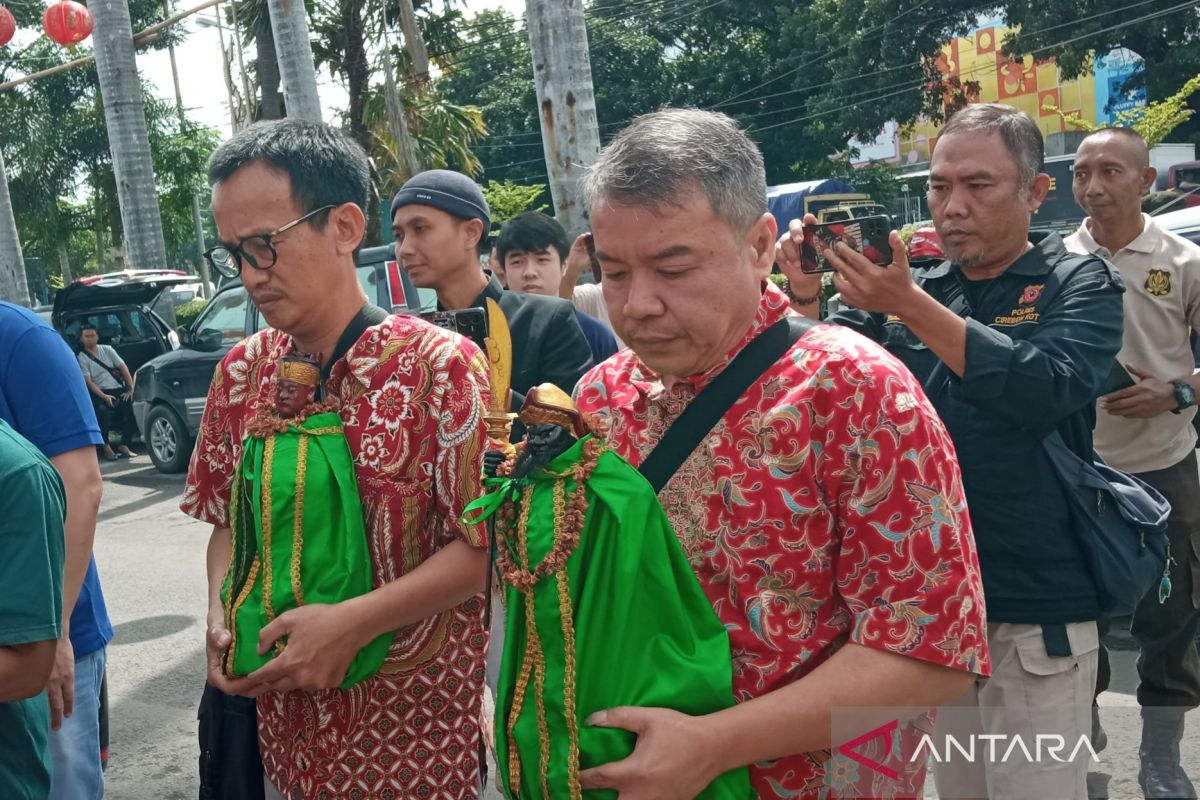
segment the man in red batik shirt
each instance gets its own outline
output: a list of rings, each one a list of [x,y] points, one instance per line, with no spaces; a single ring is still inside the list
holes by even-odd
[[[988,674],[982,586],[953,445],[917,381],[897,360],[863,337],[833,326],[808,331],[735,403],[658,495],[705,592],[729,632],[737,706],[703,718],[663,709],[621,708],[598,712],[588,722],[636,732],[638,745],[629,759],[583,772],[584,788],[616,788],[623,798],[691,798],[721,772],[746,764],[759,798],[843,796],[829,767],[833,710],[854,707],[932,707],[961,693],[977,674]],[[605,431],[609,446],[636,466],[642,462],[675,419],[759,332],[793,313],[786,297],[766,280],[774,260],[776,225],[767,211],[763,158],[751,140],[725,115],[692,110],[666,110],[638,118],[608,145],[585,181],[603,287],[614,328],[630,347],[587,373],[576,388],[578,407]]]
[[[222,693],[257,697],[259,738],[268,798],[387,797],[474,798],[479,796],[479,729],[486,637],[482,623],[487,554],[484,530],[457,522],[466,505],[480,494],[487,364],[472,343],[413,317],[389,316],[369,304],[356,277],[354,255],[362,239],[369,178],[367,158],[355,142],[321,124],[284,120],[252,126],[218,148],[208,165],[220,243],[206,255],[219,272],[238,274],[270,326],[234,347],[222,362],[212,383],[182,502],[183,511],[214,526],[209,552],[208,682]],[[334,605],[308,604],[283,613],[262,629],[262,648],[286,636],[283,652],[246,678],[230,679],[221,672],[221,654],[230,643],[218,594],[230,557],[229,503],[231,482],[248,422],[262,404],[273,405],[278,360],[298,352],[321,355],[323,400],[336,402],[354,464],[374,574],[374,591]],[[337,689],[358,649],[389,631],[395,634],[381,672],[347,690]]]

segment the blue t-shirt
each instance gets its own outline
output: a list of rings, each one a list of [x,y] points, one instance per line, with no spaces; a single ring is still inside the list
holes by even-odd
[[[592,352],[594,361],[597,365],[617,352],[618,348],[615,337],[611,330],[601,320],[575,309],[577,319]]]
[[[34,445],[48,458],[83,447],[102,444],[102,440],[94,409],[76,358],[63,338],[35,313],[23,307],[0,301],[0,417]],[[90,563],[70,621],[70,639],[77,659],[97,651],[111,640],[113,633],[102,593],[94,557]]]

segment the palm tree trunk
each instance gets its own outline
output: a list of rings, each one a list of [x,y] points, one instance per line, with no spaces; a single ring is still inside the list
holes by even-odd
[[[363,0],[341,0],[340,7],[341,24],[344,35],[344,67],[347,78],[348,104],[348,118],[351,137],[358,142],[367,155],[371,152],[373,142],[365,120],[365,112],[370,75],[369,64],[364,38],[363,9]],[[381,242],[380,198],[374,181],[368,196],[368,208],[364,209],[366,217],[365,246],[374,246]]]
[[[280,75],[270,18],[269,14],[258,14],[255,32],[256,54],[256,70],[260,91],[260,110],[259,119],[270,120],[283,118],[285,113],[283,97],[280,91]]]
[[[30,306],[30,300],[19,236],[10,197],[2,153],[0,155],[0,299],[26,306]]]
[[[94,42],[97,72],[102,96],[122,223],[126,262],[130,267],[142,269],[162,269],[168,266],[140,82],[135,61],[130,15],[127,0],[94,0],[88,5],[94,16]]]
[[[423,169],[416,143],[408,128],[404,103],[395,79],[395,68],[391,56],[390,44],[383,53],[385,77],[385,103],[389,126],[401,162],[407,171],[407,177],[412,177]]]
[[[526,15],[540,116],[544,152],[555,216],[572,238],[589,228],[582,190],[583,167],[594,163],[601,150],[584,12],[582,0],[526,0]]]
[[[65,241],[60,241],[57,247],[57,252],[59,260],[60,272],[64,285],[70,284],[73,280],[69,259],[68,247]]]
[[[306,13],[303,0],[267,0],[275,46],[279,57],[278,61],[287,116],[319,122],[322,117]]]
[[[414,81],[420,85],[426,84],[430,81],[429,70],[429,60],[426,47],[418,24],[413,6],[412,0],[398,0],[399,18],[400,26],[404,36],[405,47],[412,63]]]

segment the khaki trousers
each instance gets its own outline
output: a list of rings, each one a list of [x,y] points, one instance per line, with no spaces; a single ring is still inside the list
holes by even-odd
[[[1095,621],[1067,624],[1072,656],[1060,657],[1047,655],[1041,625],[990,623],[987,632],[993,676],[976,680],[965,693],[938,710],[936,740],[944,755],[948,748],[943,737],[952,733],[957,741],[965,744],[981,734],[1007,737],[996,742],[997,758],[988,758],[988,741],[976,741],[976,758],[934,761],[935,779],[939,798],[987,798],[991,800],[1087,800],[1086,777],[1091,755],[1084,749],[1076,760],[1065,763],[1036,755],[1037,735],[1059,735],[1067,744],[1066,758],[1082,736],[1091,734],[1091,708],[1097,668],[1099,640]],[[1017,735],[1036,757],[1032,764],[1019,749],[1006,763],[1001,757]]]

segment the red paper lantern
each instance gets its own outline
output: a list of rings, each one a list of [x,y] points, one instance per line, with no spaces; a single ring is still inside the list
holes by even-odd
[[[0,6],[0,47],[8,44],[14,36],[16,28],[15,20],[11,12],[5,6]]]
[[[43,27],[48,37],[61,45],[70,46],[85,40],[93,31],[93,18],[87,7],[72,0],[62,0],[46,9],[43,16]]]

